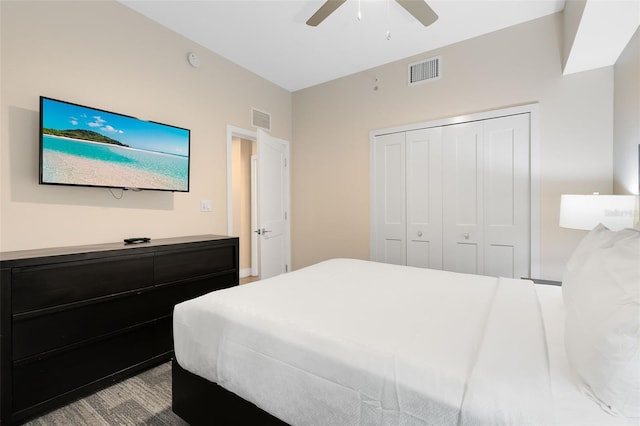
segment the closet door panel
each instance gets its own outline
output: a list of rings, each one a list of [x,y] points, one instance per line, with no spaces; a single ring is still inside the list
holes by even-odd
[[[530,199],[529,184],[530,180],[529,163],[529,114],[518,115],[486,120],[483,125],[485,191],[485,212],[484,216],[485,228],[485,274],[495,276],[516,277],[529,276],[529,205]]]
[[[492,244],[488,243],[485,249],[485,258],[486,262],[485,269],[485,274],[490,276],[514,278],[516,273],[516,268],[514,252],[514,247],[511,245],[506,245]]]
[[[453,258],[447,260],[450,266],[449,270],[462,273],[477,274],[479,267],[479,252],[480,244],[476,243],[472,243],[456,242],[453,246],[454,254]]]
[[[390,238],[386,238],[383,242],[384,246],[383,253],[385,263],[395,264],[400,265],[405,265],[405,254],[406,252],[403,239],[397,238],[396,239]]]
[[[442,269],[442,130],[440,127],[410,131],[406,133],[407,201],[407,265],[412,266],[436,269]]]
[[[376,180],[374,189],[376,218],[375,223],[374,260],[387,263],[406,264],[406,166],[405,133],[396,133],[376,137],[375,152]]]
[[[447,126],[443,130],[443,198],[443,265],[445,270],[468,273],[484,274],[483,229],[483,175],[482,124],[478,122],[471,122]]]

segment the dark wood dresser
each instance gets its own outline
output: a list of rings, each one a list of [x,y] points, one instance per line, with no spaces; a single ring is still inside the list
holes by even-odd
[[[152,240],[148,243],[127,245],[118,243],[0,253],[0,424],[19,423],[170,359],[172,355],[172,311],[175,304],[211,291],[237,285],[239,281],[239,238],[211,235]]]

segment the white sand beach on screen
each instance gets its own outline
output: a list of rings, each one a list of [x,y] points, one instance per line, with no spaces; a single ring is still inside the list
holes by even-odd
[[[44,182],[50,182],[86,185],[105,186],[106,182],[108,186],[117,187],[159,189],[174,188],[178,190],[182,189],[184,183],[178,179],[163,175],[141,170],[124,165],[51,151],[45,151],[43,164],[47,165],[43,170],[43,178]]]

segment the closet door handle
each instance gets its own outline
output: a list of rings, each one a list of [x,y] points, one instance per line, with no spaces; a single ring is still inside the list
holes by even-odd
[[[469,240],[470,236],[469,233],[466,233],[462,234],[462,235],[465,240]]]
[[[423,235],[422,231],[418,231],[417,234],[418,237],[422,237]]]

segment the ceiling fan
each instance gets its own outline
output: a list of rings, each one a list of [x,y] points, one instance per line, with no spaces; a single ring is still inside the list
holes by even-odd
[[[438,16],[424,0],[394,0],[426,27],[435,22],[438,18]],[[307,25],[315,27],[323,21],[341,5],[347,1],[345,0],[327,0],[306,22]]]

